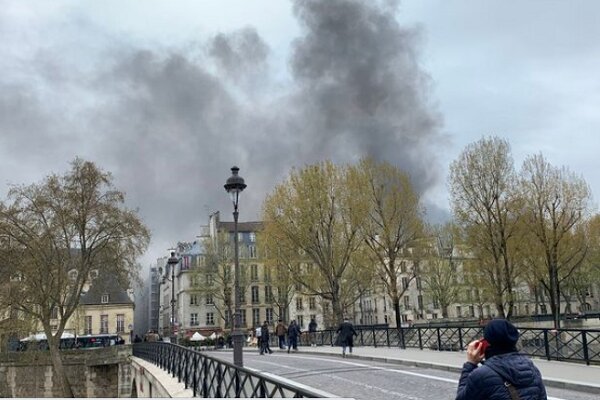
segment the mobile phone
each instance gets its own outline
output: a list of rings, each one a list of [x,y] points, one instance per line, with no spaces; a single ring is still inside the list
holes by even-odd
[[[480,354],[485,354],[485,352],[489,345],[489,342],[487,341],[488,340],[482,339],[478,341],[477,346],[478,350]]]

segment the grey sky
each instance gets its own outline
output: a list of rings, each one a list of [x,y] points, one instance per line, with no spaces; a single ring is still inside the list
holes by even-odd
[[[47,173],[64,171],[76,155],[92,160],[115,175],[117,186],[127,192],[129,206],[137,207],[153,233],[153,243],[143,262],[153,261],[179,240],[193,240],[209,211],[220,210],[224,219],[230,219],[231,206],[222,186],[235,163],[248,184],[241,206],[241,220],[258,219],[262,198],[294,167],[328,158],[340,162],[353,161],[368,154],[394,163],[410,172],[425,197],[431,218],[439,219],[448,214],[446,177],[448,165],[467,144],[489,134],[509,138],[518,168],[524,156],[541,151],[554,165],[565,165],[584,176],[595,194],[600,190],[598,172],[600,81],[600,5],[593,1],[344,1],[206,1],[52,1],[3,1],[0,10],[0,195],[6,194],[7,184],[40,181]]]

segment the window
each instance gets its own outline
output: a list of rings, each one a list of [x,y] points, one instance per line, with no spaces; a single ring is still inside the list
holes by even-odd
[[[198,313],[191,313],[190,316],[190,326],[197,326],[198,324]]]
[[[469,308],[469,315],[470,317],[474,317],[475,315],[475,310],[473,305],[470,305]]]
[[[213,295],[210,293],[209,292],[206,296],[206,305],[214,305]]]
[[[273,298],[272,287],[270,286],[265,286],[265,302],[270,303],[271,303],[275,300]]]
[[[252,311],[252,322],[253,326],[259,326],[261,325],[260,316],[260,309],[256,308],[253,308]]]
[[[125,318],[124,314],[117,314],[116,318],[116,322],[117,332],[125,332]]]
[[[433,313],[432,315],[432,319],[438,319],[438,314],[437,313]]]
[[[271,282],[271,269],[265,266],[263,267],[264,275],[264,281],[267,282]]]
[[[257,254],[256,247],[255,245],[250,245],[249,244],[248,249],[249,258],[257,258]]]
[[[265,318],[267,322],[267,324],[272,325],[274,320],[273,316],[274,314],[273,309],[271,308],[267,308],[265,311],[266,318],[265,316]]]
[[[214,313],[210,312],[206,313],[206,325],[214,325]]]
[[[250,232],[249,235],[249,241],[253,243],[256,242],[256,233],[254,232]]]
[[[108,315],[101,315],[100,318],[100,334],[107,334],[108,332]]]
[[[299,310],[303,310],[303,299],[301,297],[297,297],[296,300],[296,310],[301,311]]]
[[[244,240],[243,232],[238,232],[238,241],[241,242]]]
[[[85,316],[85,328],[84,334],[89,335],[90,335],[93,333],[92,326],[92,316]]]
[[[418,295],[417,299],[418,301],[418,307],[421,311],[423,308],[423,297],[422,295]]]
[[[400,264],[400,272],[402,273],[406,273],[406,261],[401,261]]]
[[[257,282],[258,280],[258,267],[256,264],[252,264],[251,266],[250,264],[250,278],[252,282]]]
[[[298,315],[297,317],[297,321],[299,328],[300,326],[301,330],[304,325],[303,317],[302,315]]]
[[[433,308],[438,309],[439,309],[439,303],[437,298],[434,298],[432,302],[433,302]]]
[[[195,294],[191,294],[190,297],[190,305],[195,306],[199,305],[198,302],[198,296]]]
[[[316,298],[314,296],[310,296],[312,297],[309,297],[309,309],[311,310],[315,310],[316,308]]]
[[[259,287],[257,286],[252,286],[251,290],[252,302],[253,303],[259,303]]]
[[[51,312],[51,319],[58,319],[58,307],[54,307]]]
[[[208,286],[212,286],[214,282],[213,275],[211,274],[207,274],[206,277],[206,282]]]
[[[246,310],[244,309],[245,310],[240,310],[240,325],[243,327],[247,326],[247,321]]]
[[[101,303],[104,304],[108,303],[109,301],[109,295],[107,294],[103,294],[101,297]]]
[[[461,317],[462,315],[462,310],[461,306],[456,306],[456,315],[457,317]]]
[[[408,296],[404,296],[403,299],[404,303],[404,307],[407,309],[410,308],[410,297]]]
[[[244,288],[240,288],[239,291],[240,300],[240,304],[245,304],[246,302],[246,290],[245,292]]]
[[[408,289],[409,285],[409,279],[406,277],[402,277],[402,286],[404,290]]]
[[[233,326],[231,319],[230,311],[227,308],[224,313],[224,316],[225,328],[229,328],[232,326]]]
[[[420,277],[417,277],[416,280],[416,286],[418,290],[422,290],[422,282]]]

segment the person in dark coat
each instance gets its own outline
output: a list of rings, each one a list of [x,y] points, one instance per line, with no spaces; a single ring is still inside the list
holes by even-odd
[[[354,328],[352,323],[350,322],[348,318],[345,318],[338,328],[336,332],[338,333],[338,338],[339,342],[342,347],[342,356],[345,357],[346,355],[346,347],[350,348],[349,349],[349,353],[352,353],[353,343],[353,337],[358,335]]]
[[[516,346],[519,336],[517,328],[505,319],[493,319],[484,327],[484,340],[471,342],[467,348],[467,361],[463,366],[457,392],[456,400],[482,400],[487,399],[510,400],[517,398],[524,400],[546,400],[547,396],[540,372],[530,359],[517,351]],[[479,362],[483,365],[478,367]]]
[[[263,355],[266,351],[270,354],[274,353],[273,352],[270,348],[269,339],[270,341],[269,329],[267,321],[264,321],[264,322],[261,328],[261,338],[259,343],[260,349],[260,355]]]
[[[314,318],[312,318],[308,326],[310,345],[312,346],[316,346],[316,339],[317,323]]]
[[[298,350],[297,346],[298,340],[298,338],[301,332],[300,329],[295,320],[292,320],[288,327],[288,347],[287,352],[289,353],[291,348],[293,348],[294,352]]]
[[[276,335],[278,336],[279,346],[280,349],[285,349],[286,344],[285,337],[287,330],[287,328],[281,319],[279,319],[276,327],[275,330]]]

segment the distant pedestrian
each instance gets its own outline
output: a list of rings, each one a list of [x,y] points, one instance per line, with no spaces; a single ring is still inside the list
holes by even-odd
[[[136,334],[134,339],[134,343],[138,343],[142,342],[142,338],[137,334]]]
[[[288,348],[287,352],[289,353],[291,348],[295,351],[299,350],[298,349],[297,347],[298,339],[298,338],[301,332],[300,329],[295,320],[292,320],[288,328]]]
[[[269,329],[267,321],[264,321],[264,322],[261,328],[260,354],[263,355],[261,354],[267,353],[272,354],[273,352],[270,348],[269,339],[270,341]]]
[[[470,343],[467,348],[467,361],[463,366],[457,392],[456,400],[481,400],[490,399],[509,400],[513,399],[530,400],[547,400],[547,395],[540,371],[528,357],[517,351],[516,346],[519,337],[519,333],[516,327],[505,319],[494,319],[487,323],[484,329],[484,338]],[[481,367],[477,367],[479,363],[483,363]]]
[[[317,327],[317,323],[314,318],[312,318],[308,326],[309,336],[310,345],[312,346],[316,346],[316,337]]]
[[[262,340],[262,328],[263,327],[259,326],[255,328],[255,332],[256,344],[260,352],[262,348],[261,338]]]
[[[281,319],[279,319],[277,325],[275,329],[275,334],[278,336],[279,346],[280,349],[285,349],[286,344],[285,337],[287,330],[287,328]]]
[[[357,334],[352,324],[347,317],[339,326],[336,332],[338,333],[338,339],[342,347],[342,356],[346,358],[346,347],[350,348],[349,349],[349,353],[352,354],[353,344],[353,337],[358,335]]]

